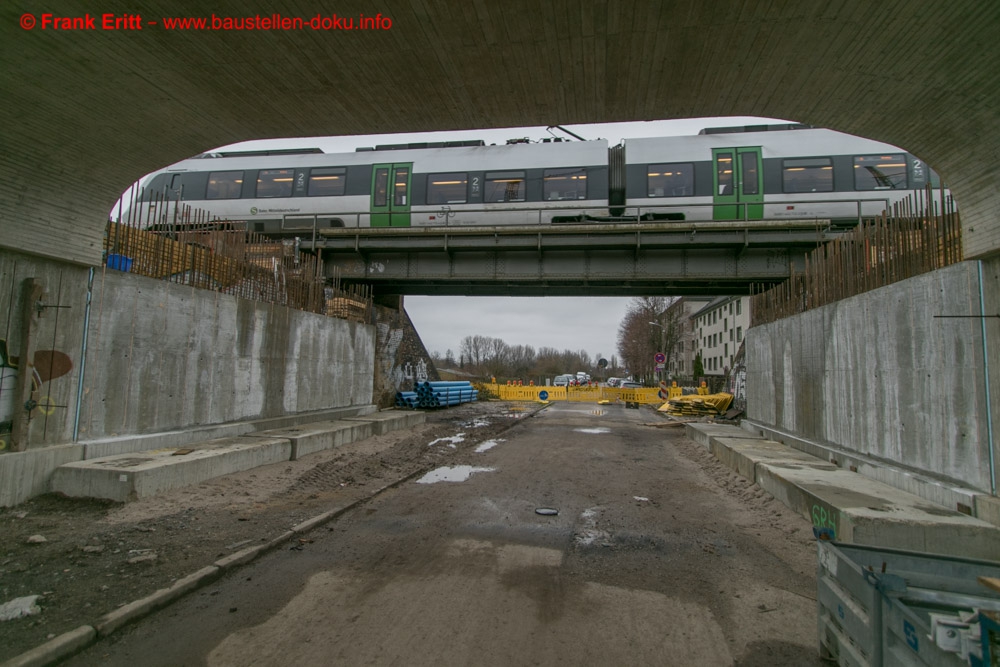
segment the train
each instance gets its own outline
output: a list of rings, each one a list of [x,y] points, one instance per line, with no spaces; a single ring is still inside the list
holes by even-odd
[[[612,147],[605,139],[572,141],[554,137],[538,141],[519,139],[489,146],[480,141],[406,143],[360,148],[350,153],[326,153],[317,148],[207,151],[142,178],[138,204],[127,215],[147,228],[164,229],[216,221],[244,222],[249,230],[271,236],[299,236],[336,228],[441,227],[700,221],[825,220],[835,224],[856,224],[883,211],[914,191],[941,187],[939,176],[919,158],[895,146],[830,130],[797,124],[705,128],[696,135],[626,139]]]

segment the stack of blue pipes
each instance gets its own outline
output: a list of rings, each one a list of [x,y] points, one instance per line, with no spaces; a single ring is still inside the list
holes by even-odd
[[[396,396],[396,407],[423,408],[445,407],[475,401],[478,397],[478,390],[474,389],[469,381],[441,381],[439,382],[422,382],[417,384],[414,392],[398,392]]]

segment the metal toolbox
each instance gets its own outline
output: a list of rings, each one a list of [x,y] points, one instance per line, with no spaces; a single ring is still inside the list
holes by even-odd
[[[821,656],[845,667],[871,667],[924,665],[943,666],[1000,666],[1000,652],[994,642],[1000,641],[995,620],[1000,617],[1000,594],[978,583],[977,577],[1000,577],[1000,562],[965,559],[898,550],[818,541],[817,587],[819,647]],[[965,629],[957,614],[964,612],[971,617],[973,610],[990,610],[996,617],[977,616]]]

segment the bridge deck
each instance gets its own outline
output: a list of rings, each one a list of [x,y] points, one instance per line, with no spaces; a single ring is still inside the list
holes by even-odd
[[[803,254],[841,233],[829,220],[772,220],[747,222],[692,222],[593,224],[534,226],[357,228],[321,230],[303,246],[321,251],[327,276],[338,275],[345,282],[368,283],[380,294],[487,295],[569,295],[608,296],[748,293],[751,284],[771,285],[787,278],[793,267],[801,268]]]

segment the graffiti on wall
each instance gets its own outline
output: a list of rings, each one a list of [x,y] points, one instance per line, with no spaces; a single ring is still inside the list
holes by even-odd
[[[70,357],[64,353],[57,350],[38,350],[34,352],[30,400],[35,410],[44,415],[51,415],[55,409],[55,401],[48,395],[41,395],[47,383],[70,372],[73,367]],[[10,355],[6,339],[0,339],[0,452],[9,446],[9,438],[15,413],[19,402],[16,395],[16,388],[19,371],[19,358]]]

